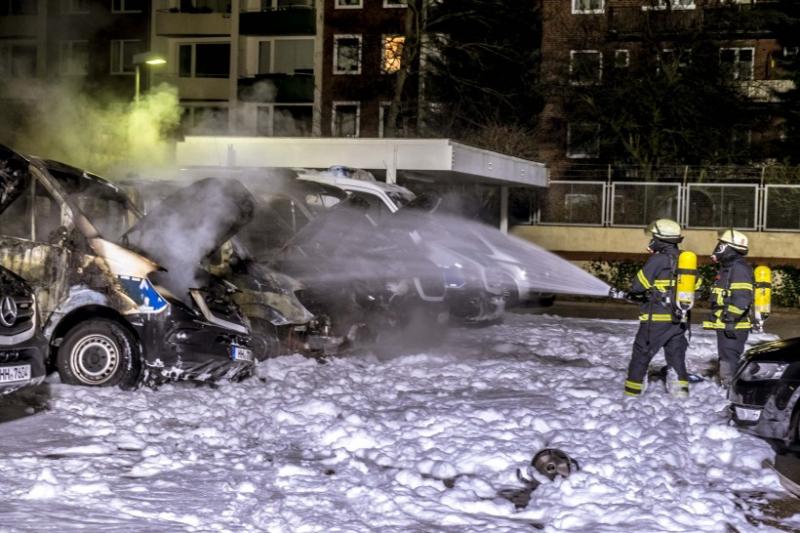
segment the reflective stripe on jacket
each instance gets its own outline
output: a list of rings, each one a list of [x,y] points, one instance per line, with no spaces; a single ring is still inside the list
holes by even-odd
[[[738,257],[729,264],[722,265],[717,278],[712,286],[711,293],[711,307],[712,315],[711,320],[703,322],[704,329],[735,329],[742,330],[751,328],[749,312],[753,302],[754,277],[752,268],[742,257]]]
[[[675,247],[666,251],[652,254],[641,269],[637,273],[632,283],[630,294],[646,294],[646,299],[640,308],[640,321],[667,322],[676,322],[680,321],[674,314],[672,301],[675,283],[675,271],[679,250]]]

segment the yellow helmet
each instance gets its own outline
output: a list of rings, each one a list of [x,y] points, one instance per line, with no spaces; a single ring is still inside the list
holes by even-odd
[[[741,252],[746,253],[749,248],[749,241],[747,236],[743,233],[732,229],[728,229],[719,234],[718,240],[729,245],[733,248]]]
[[[683,238],[680,225],[675,220],[665,219],[659,219],[653,222],[646,228],[645,233],[650,235],[654,238],[664,241],[676,244],[682,242]]]

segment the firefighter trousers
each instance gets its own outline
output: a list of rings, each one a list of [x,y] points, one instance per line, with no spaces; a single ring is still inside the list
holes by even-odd
[[[720,381],[724,384],[730,383],[737,369],[749,335],[749,330],[740,330],[728,331],[728,335],[733,335],[730,337],[726,336],[726,330],[717,330],[717,343],[720,367]]]
[[[688,381],[688,372],[686,367],[685,356],[688,344],[685,334],[688,327],[684,323],[674,324],[675,323],[641,322],[634,342],[632,355],[628,370],[628,381],[642,384],[652,358],[663,348],[667,365],[676,371],[679,380]]]

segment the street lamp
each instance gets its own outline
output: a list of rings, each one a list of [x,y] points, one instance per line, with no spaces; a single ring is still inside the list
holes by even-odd
[[[158,65],[162,65],[166,63],[166,59],[154,52],[145,52],[133,55],[133,63],[135,67],[135,90],[134,101],[138,103],[140,92],[141,76],[140,67],[145,64],[153,66]]]

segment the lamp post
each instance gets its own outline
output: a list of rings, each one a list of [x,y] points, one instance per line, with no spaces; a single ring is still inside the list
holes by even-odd
[[[134,101],[137,102],[139,101],[141,81],[141,65],[162,65],[166,63],[166,59],[154,52],[144,52],[133,55],[133,62],[135,69],[135,88]]]

